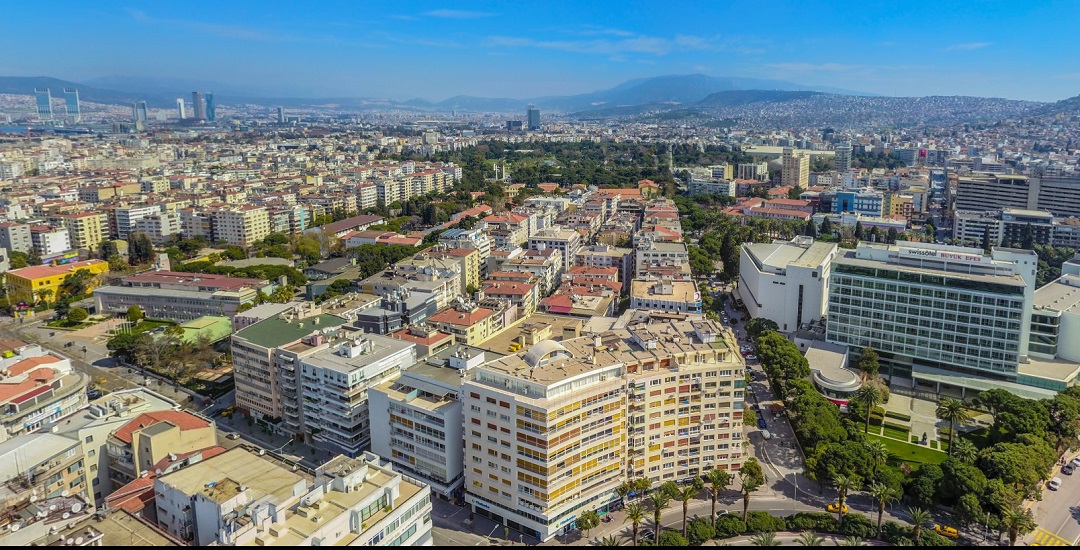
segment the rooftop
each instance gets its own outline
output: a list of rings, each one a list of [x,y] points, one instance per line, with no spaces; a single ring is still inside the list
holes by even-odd
[[[281,347],[297,341],[319,329],[337,327],[347,323],[346,319],[333,315],[325,314],[299,319],[286,320],[280,314],[263,320],[243,329],[235,334],[236,337],[242,338],[253,344],[266,348],[272,348]]]
[[[75,262],[53,266],[33,266],[7,271],[8,276],[14,275],[21,278],[28,279],[38,279],[47,277],[64,276],[80,269],[107,263],[101,260],[87,260],[85,261]]]
[[[133,419],[115,432],[112,436],[128,445],[132,442],[134,432],[152,427],[158,424],[167,424],[178,427],[182,431],[204,428],[211,426],[209,422],[188,412],[180,411],[160,411],[156,412],[144,413]]]
[[[290,471],[243,448],[237,447],[222,454],[160,477],[159,482],[170,486],[184,494],[190,495],[201,494],[210,499],[218,501],[224,497],[230,497],[228,489],[234,494],[240,486],[248,487],[250,500],[267,499],[280,503],[294,495],[294,486],[302,482],[306,490],[307,480],[298,473]]]
[[[1072,313],[1080,313],[1080,277],[1072,275],[1065,275],[1035,290],[1033,305],[1036,309],[1040,309]]]
[[[123,285],[148,286],[171,285],[189,287],[193,290],[207,288],[217,290],[237,290],[244,288],[261,287],[265,285],[266,281],[258,279],[232,277],[224,275],[206,274],[166,271],[147,271],[123,278]]]

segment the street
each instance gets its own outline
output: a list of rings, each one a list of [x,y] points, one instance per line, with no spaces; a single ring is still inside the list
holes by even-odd
[[[1035,503],[1031,509],[1039,526],[1036,530],[1023,539],[1030,544],[1036,543],[1042,546],[1073,546],[1080,537],[1080,473],[1065,475],[1056,470],[1054,476],[1060,477],[1063,483],[1060,489],[1053,491],[1043,487],[1043,500]]]

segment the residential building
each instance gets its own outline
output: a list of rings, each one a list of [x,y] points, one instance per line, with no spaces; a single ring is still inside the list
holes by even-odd
[[[391,461],[397,469],[430,485],[432,492],[446,499],[462,499],[464,479],[464,450],[460,442],[464,440],[461,386],[469,370],[501,356],[481,349],[458,344],[450,346],[402,371],[400,377],[383,383],[368,391],[372,430],[372,452]]]
[[[558,226],[550,228],[538,230],[530,236],[528,243],[530,249],[542,250],[549,249],[555,249],[559,251],[563,260],[563,264],[557,276],[573,267],[574,258],[582,246],[582,238],[578,232],[568,229],[564,229]]]
[[[135,231],[147,235],[155,246],[160,246],[169,241],[180,238],[182,231],[181,213],[177,212],[169,212],[151,215],[141,218],[136,222]]]
[[[481,226],[469,230],[463,229],[450,229],[439,234],[439,242],[451,248],[467,248],[477,250],[480,254],[479,259],[481,267],[481,275],[485,271],[483,267],[486,263],[491,251],[491,243],[489,238]]]
[[[801,189],[808,187],[809,177],[810,156],[803,151],[798,150],[789,147],[785,147],[782,152],[782,160],[781,185],[790,186]]]
[[[682,281],[666,279],[659,280],[649,279],[636,279],[631,282],[630,299],[630,309],[643,309],[679,313],[701,313],[702,300],[701,295],[694,281]]]
[[[505,260],[497,267],[498,271],[527,273],[537,277],[540,295],[549,295],[560,283],[561,274],[566,271],[561,250],[554,248],[545,248],[543,249],[530,249],[513,258]]]
[[[153,471],[155,467],[161,460],[169,457],[215,446],[217,442],[216,426],[204,418],[185,411],[170,410],[143,413],[131,418],[127,423],[119,427],[108,437],[106,446],[110,481],[113,487],[120,487]]]
[[[97,252],[102,241],[108,237],[108,220],[106,214],[99,212],[83,212],[74,214],[61,214],[51,218],[51,222],[64,225],[69,232],[70,248]]]
[[[1039,187],[1028,176],[1005,174],[987,174],[980,176],[962,176],[957,178],[956,195],[953,207],[956,211],[986,212],[1003,208],[1034,209]]]
[[[516,282],[485,281],[482,291],[485,298],[493,298],[505,300],[519,309],[519,316],[526,316],[535,311],[539,300],[538,285]]]
[[[760,163],[754,163],[738,164],[736,178],[742,180],[746,180],[769,181],[769,171],[767,161]]]
[[[108,263],[101,260],[87,260],[52,266],[34,266],[8,271],[5,275],[4,283],[9,297],[14,301],[36,302],[40,300],[53,301],[57,298],[60,286],[67,276],[81,270],[86,270],[95,276],[103,274],[109,271]],[[94,290],[95,282],[92,278],[88,287],[88,293]]]
[[[9,520],[9,525],[20,525],[17,529],[4,529],[5,534],[16,532],[38,520],[51,519],[54,524],[60,522],[61,517],[50,517],[48,506],[66,504],[62,513],[70,515],[71,505],[87,498],[87,488],[84,483],[85,461],[77,440],[56,434],[43,432],[23,435],[0,442],[0,485],[5,489],[0,495],[0,506]],[[46,508],[30,510],[30,516],[13,515],[17,511],[27,512],[26,504],[46,503]],[[9,544],[21,542],[18,538],[0,535],[0,543]],[[85,504],[75,510],[80,512]],[[40,510],[44,517],[36,515]]]
[[[660,267],[681,266],[689,264],[687,244],[680,242],[658,242],[651,240],[647,240],[640,243],[635,252],[635,277],[641,277],[647,271],[653,268]]]
[[[169,533],[194,545],[277,546],[422,546],[431,544],[431,508],[429,487],[393,471],[392,465],[375,455],[366,452],[361,458],[335,457],[315,470],[313,475],[295,470],[241,448],[235,448],[225,453],[155,479],[158,525]]]
[[[115,216],[116,224],[116,237],[125,241],[130,239],[130,235],[136,231],[136,227],[138,220],[153,215],[161,213],[161,206],[153,205],[143,205],[141,206],[124,206],[116,208],[111,211]]]
[[[35,431],[47,424],[86,406],[87,402],[85,391],[90,380],[89,376],[73,368],[70,359],[44,350],[40,346],[19,341],[1,340],[0,345],[0,408],[3,412],[0,422],[0,441]]]
[[[233,317],[242,304],[254,303],[260,290],[270,295],[277,286],[265,280],[231,277],[222,275],[164,271],[147,271],[123,278],[118,284],[98,288],[93,292],[98,312],[123,316],[132,305],[139,306],[148,318],[176,321],[188,321],[205,316]]]
[[[741,245],[739,282],[737,286],[739,295],[752,318],[765,318],[774,321],[782,332],[789,333],[799,330],[807,323],[817,323],[825,316],[828,304],[830,264],[838,249],[836,243],[816,242],[810,237],[797,237],[789,242],[775,241],[771,244],[757,243],[745,243]]]
[[[66,227],[53,227],[46,225],[35,225],[30,227],[31,239],[34,251],[40,256],[44,258],[54,256],[72,249],[69,231]]]
[[[705,179],[699,179],[692,176],[690,181],[687,185],[687,194],[691,196],[706,194],[715,194],[732,197],[736,197],[737,185],[733,179],[719,179],[715,178]]]
[[[625,283],[633,279],[634,259],[634,250],[627,248],[622,248],[606,245],[594,245],[581,247],[574,259],[575,266],[598,267],[613,267],[618,269],[618,281]]]
[[[461,263],[464,286],[462,292],[467,294],[470,289],[479,289],[481,280],[481,267],[485,262],[481,262],[479,250],[468,248],[451,248],[441,244],[422,251],[415,257],[420,258],[426,254],[428,258],[439,260],[453,260]]]
[[[247,248],[264,239],[270,232],[269,214],[265,207],[250,205],[229,209],[217,209],[212,212],[212,220],[214,236],[217,240],[222,240],[230,244]]]
[[[697,477],[713,467],[735,472],[742,463],[742,423],[744,366],[733,335],[720,325],[697,316],[636,312],[619,319],[615,329],[580,337],[575,330],[565,331],[561,341],[542,339],[524,351],[479,365],[468,372],[462,391],[464,402],[466,500],[472,512],[544,541],[573,529],[573,519],[586,510],[607,511],[621,499],[614,490],[625,480],[646,476],[655,484]]]
[[[996,386],[1031,396],[1035,390],[1023,385],[1018,373],[1020,363],[1027,361],[1036,270],[1039,258],[1031,251],[995,247],[988,256],[980,249],[900,241],[894,245],[861,243],[856,250],[839,253],[832,260],[826,335],[829,342],[846,345],[855,352],[869,346],[880,353],[883,374],[892,378],[912,378],[918,383],[980,390]]]
[[[18,252],[29,253],[33,247],[29,225],[20,223],[8,222],[0,223],[0,248],[6,249],[9,252]]]
[[[452,307],[447,308],[430,317],[427,322],[441,331],[453,335],[456,342],[472,346],[488,339],[504,326],[500,321],[500,317],[495,310],[479,306],[472,302],[462,301]]]

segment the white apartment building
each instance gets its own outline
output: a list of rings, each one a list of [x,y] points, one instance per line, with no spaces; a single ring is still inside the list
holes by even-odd
[[[620,499],[613,490],[622,482],[633,477],[647,477],[655,483],[693,478],[715,467],[735,472],[742,462],[742,421],[744,368],[733,334],[718,324],[696,316],[629,311],[610,331],[586,336],[540,341],[527,350],[472,368],[464,384],[466,500],[473,512],[545,541],[572,528],[574,518],[590,509],[605,510]]]
[[[501,355],[464,345],[452,345],[401,372],[401,376],[372,388],[368,392],[371,423],[371,451],[395,463],[395,468],[430,485],[432,492],[447,500],[460,495],[464,482],[463,455],[463,410],[461,386],[469,370]]]
[[[639,276],[650,268],[663,267],[676,267],[689,263],[687,244],[680,242],[658,242],[650,239],[640,242],[635,253],[635,274]]]
[[[179,238],[182,231],[181,216],[179,212],[167,212],[143,217],[136,222],[135,231],[146,234],[150,239],[153,244],[158,246],[175,238]]]
[[[19,252],[29,253],[33,246],[29,225],[25,224],[10,222],[0,223],[0,247],[10,252],[18,251]]]
[[[136,231],[136,225],[138,220],[145,217],[161,213],[161,208],[156,205],[152,206],[125,206],[116,208],[114,211],[116,222],[117,239],[128,240],[132,232]]]
[[[213,231],[215,239],[246,248],[263,239],[270,233],[270,224],[268,211],[265,207],[250,205],[229,209],[221,209],[213,211],[212,215]]]
[[[472,229],[450,229],[445,231],[439,235],[439,242],[453,248],[467,248],[477,250],[480,254],[480,263],[482,271],[491,252],[491,241],[484,229],[482,223]]]
[[[770,244],[742,244],[740,252],[740,278],[738,286],[738,293],[752,318],[762,317],[774,321],[782,332],[789,333],[796,331],[806,323],[819,321],[826,314],[828,303],[830,264],[837,251],[836,243],[815,242],[810,237],[797,237],[789,242],[777,241]]]
[[[616,267],[619,271],[619,281],[625,284],[633,278],[634,258],[634,250],[627,248],[622,248],[601,244],[585,246],[580,249],[574,259],[575,265],[590,267]]]
[[[782,174],[781,172],[782,185],[798,188],[805,188],[808,186],[809,176],[810,156],[804,152],[788,147],[784,147],[782,154]]]
[[[564,229],[558,226],[539,230],[529,237],[529,248],[541,250],[552,248],[558,250],[562,254],[563,264],[560,274],[568,271],[574,264],[574,259],[582,245],[581,235],[576,231],[569,229]]]
[[[31,226],[30,231],[33,248],[40,256],[46,257],[72,250],[69,231],[67,227]]]
[[[737,169],[737,178],[745,180],[754,180],[767,181],[769,178],[768,162],[763,162],[761,163],[752,163],[738,164]]]
[[[1031,251],[995,247],[988,256],[980,249],[901,241],[893,245],[860,243],[855,251],[846,251],[833,257],[828,293],[827,341],[848,346],[853,352],[869,346],[880,353],[883,373],[934,385],[943,384],[977,390],[1002,387],[1018,392],[1026,390],[1018,381],[1019,364],[1027,362],[1036,272],[1038,257]]]
[[[630,309],[654,310],[665,312],[690,313],[701,313],[702,301],[701,295],[694,281],[690,280],[680,281],[673,281],[669,279],[636,279],[631,282],[630,300]]]
[[[194,545],[257,546],[431,546],[430,493],[427,486],[404,477],[378,456],[368,453],[359,458],[337,456],[311,473],[281,464],[241,448],[235,449],[157,478],[154,482],[158,526],[175,536]]]

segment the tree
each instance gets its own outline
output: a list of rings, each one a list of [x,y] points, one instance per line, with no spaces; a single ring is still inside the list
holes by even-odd
[[[657,540],[657,545],[668,547],[682,547],[689,546],[689,541],[676,531],[670,530],[665,530],[664,532],[659,534]]]
[[[984,513],[980,502],[979,495],[973,494],[965,494],[960,497],[955,508],[958,520],[965,526],[978,523],[984,517]]]
[[[751,340],[756,341],[758,337],[767,331],[779,331],[779,326],[775,321],[762,317],[757,317],[749,321],[746,326],[746,334]]]
[[[599,543],[599,546],[620,546],[620,542],[615,535],[612,535],[602,538]]]
[[[864,229],[860,221],[857,221],[854,230],[854,237],[856,241],[860,241],[864,240],[865,234]]]
[[[883,514],[885,510],[887,503],[899,499],[901,495],[897,490],[879,482],[874,482],[868,488],[868,492],[872,499],[878,505],[877,534],[877,538],[881,540]]]
[[[924,464],[906,486],[905,494],[917,505],[929,507],[935,505],[937,487],[944,475],[940,466],[932,464]]]
[[[127,319],[133,323],[137,323],[145,317],[145,316],[141,308],[137,305],[133,305],[128,308],[126,316],[127,316]]]
[[[764,472],[756,458],[751,457],[743,463],[738,473],[740,479],[744,505],[743,520],[746,522],[751,494],[754,491],[765,484]]]
[[[154,249],[153,245],[149,237],[145,233],[137,232],[129,235],[129,260],[133,265],[137,265],[147,263],[153,259]]]
[[[950,445],[949,450],[951,455],[959,460],[970,464],[974,464],[978,457],[978,448],[970,441],[966,439],[961,439]]]
[[[700,477],[694,476],[694,482],[681,488],[678,494],[676,495],[676,499],[682,503],[683,521],[683,536],[686,537],[688,508],[689,502],[695,498],[699,494],[703,487],[703,483]]]
[[[716,507],[720,492],[730,484],[731,480],[731,475],[725,470],[714,468],[707,472],[706,477],[710,485],[711,501],[711,521],[715,522],[716,518]]]
[[[803,232],[804,236],[815,238],[817,237],[817,226],[811,218],[806,221]]]
[[[78,307],[70,309],[66,316],[68,321],[75,323],[80,323],[88,318],[89,314],[86,309]]]
[[[662,530],[661,522],[663,510],[668,507],[671,499],[664,491],[657,489],[652,492],[649,498],[653,509],[654,529],[654,540],[655,544],[659,545],[659,535]]]
[[[875,440],[866,442],[867,451],[873,461],[873,465],[871,474],[876,475],[880,467],[886,465],[891,454],[884,442]]]
[[[985,253],[990,253],[992,244],[991,241],[991,234],[990,227],[988,224],[984,229],[982,240],[982,247]]]
[[[627,521],[631,521],[632,525],[632,541],[634,546],[638,546],[638,536],[640,527],[645,517],[647,512],[644,506],[639,503],[629,503],[624,509],[625,514],[624,523]]]
[[[838,492],[838,500],[839,504],[838,517],[838,526],[842,527],[844,518],[844,510],[847,497],[850,491],[855,491],[859,489],[859,483],[857,477],[846,475],[836,475],[833,481],[834,486]]]
[[[697,517],[690,521],[688,530],[688,534],[686,537],[691,545],[699,545],[709,540],[713,539],[716,535],[716,530],[712,523],[706,518]]]
[[[837,543],[837,546],[852,546],[850,547],[867,546],[863,541],[863,539],[857,536],[849,536],[845,538],[844,543]]]
[[[778,546],[782,544],[776,539],[775,534],[770,532],[764,532],[754,535],[750,540],[750,544],[754,546]]]
[[[821,224],[820,231],[821,235],[830,237],[833,236],[835,230],[831,221],[828,217],[825,217]]]
[[[802,546],[823,546],[823,544],[825,539],[811,532],[804,532],[796,539],[796,543]]]
[[[620,502],[624,504],[627,497],[633,490],[633,486],[632,482],[628,480],[621,483],[616,487],[615,492],[620,497]]]
[[[871,413],[876,406],[882,402],[882,397],[881,392],[876,385],[869,383],[864,383],[857,391],[852,398],[866,407],[865,427],[864,431],[868,432]]]
[[[587,539],[591,530],[599,525],[600,519],[598,513],[594,510],[587,510],[578,515],[575,521],[577,528],[586,532],[586,537]]]
[[[928,524],[931,520],[931,516],[929,512],[921,508],[908,508],[908,515],[910,516],[913,527],[912,536],[912,540],[916,546],[920,545],[921,533],[924,525]]]
[[[866,347],[861,350],[859,359],[857,365],[859,369],[864,375],[864,379],[876,377],[880,369],[879,356],[876,351],[869,347]]]
[[[1002,523],[1006,530],[1011,546],[1015,546],[1017,538],[1033,531],[1037,525],[1030,511],[1025,509],[1015,504],[1003,512],[1002,519]]]
[[[949,454],[952,455],[952,447],[955,435],[955,430],[956,424],[965,422],[969,417],[964,403],[956,399],[946,397],[940,400],[935,412],[937,418],[949,422],[950,429],[949,434]]]
[[[898,239],[899,235],[898,231],[894,228],[889,228],[887,233],[886,240],[888,244],[895,244]]]

